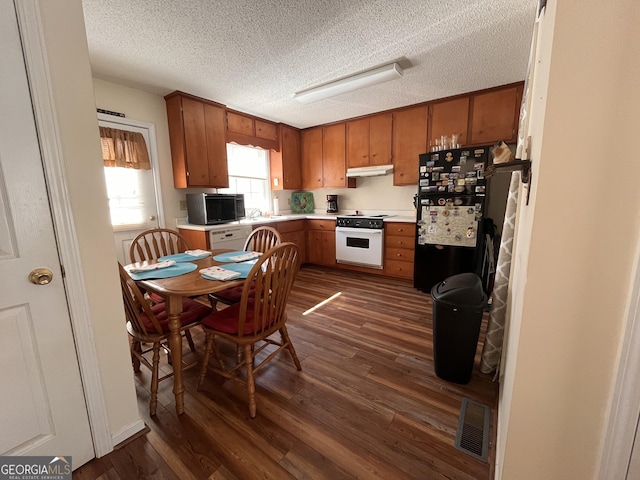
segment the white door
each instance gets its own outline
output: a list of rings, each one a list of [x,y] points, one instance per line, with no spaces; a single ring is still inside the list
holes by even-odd
[[[130,264],[129,253],[129,247],[133,239],[140,233],[145,230],[163,225],[159,213],[160,193],[157,187],[159,183],[154,128],[152,124],[147,124],[129,119],[99,114],[99,125],[102,126],[141,133],[145,139],[152,168],[151,170],[138,170],[121,168],[105,167],[105,176],[110,205],[116,251],[118,259],[122,264]]]
[[[60,266],[30,97],[13,2],[9,0],[0,0],[0,82],[0,227],[0,373],[0,455],[43,455],[72,456],[75,466],[94,458],[94,451]],[[49,269],[52,273],[51,283],[37,286],[29,280],[30,272],[39,268]]]

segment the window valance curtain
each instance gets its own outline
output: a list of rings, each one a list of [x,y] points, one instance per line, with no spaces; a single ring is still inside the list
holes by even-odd
[[[119,167],[150,170],[151,168],[148,152],[145,140],[142,134],[134,132],[106,127],[99,127],[100,133],[103,160],[106,167]]]

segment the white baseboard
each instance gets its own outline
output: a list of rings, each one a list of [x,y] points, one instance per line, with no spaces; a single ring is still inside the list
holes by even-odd
[[[114,447],[118,445],[137,433],[147,428],[145,424],[139,417],[138,419],[131,423],[123,427],[112,435],[112,441]]]

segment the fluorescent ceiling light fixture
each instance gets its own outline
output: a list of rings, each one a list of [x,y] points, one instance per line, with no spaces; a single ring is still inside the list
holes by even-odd
[[[328,98],[369,86],[396,79],[403,76],[403,69],[396,63],[386,65],[376,68],[315,87],[300,91],[295,93],[293,98],[302,103],[309,103]]]

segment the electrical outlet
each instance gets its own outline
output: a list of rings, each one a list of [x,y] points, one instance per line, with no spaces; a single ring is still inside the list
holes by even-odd
[[[179,205],[180,210],[187,210],[187,202],[185,201],[181,201],[180,200]]]

